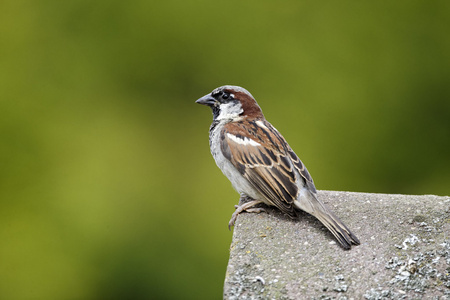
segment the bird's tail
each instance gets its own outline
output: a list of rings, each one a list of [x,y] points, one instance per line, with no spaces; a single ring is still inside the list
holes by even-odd
[[[357,245],[361,244],[358,239],[338,217],[323,203],[312,193],[309,191],[303,191],[302,195],[295,202],[296,206],[302,210],[307,212],[315,217],[328,228],[338,241],[341,246],[346,250],[350,249],[352,244]]]

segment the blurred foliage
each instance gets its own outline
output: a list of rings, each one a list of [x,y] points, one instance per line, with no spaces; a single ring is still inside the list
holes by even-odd
[[[330,1],[325,3],[312,1],[184,1],[53,1],[3,0],[0,7],[0,299],[219,299],[221,295],[231,237],[227,223],[238,197],[213,162],[208,146],[209,109],[194,104],[195,100],[220,85],[233,84],[244,86],[255,96],[268,118],[283,134],[310,170],[319,189],[416,194],[450,195],[450,35],[450,2],[446,1]]]

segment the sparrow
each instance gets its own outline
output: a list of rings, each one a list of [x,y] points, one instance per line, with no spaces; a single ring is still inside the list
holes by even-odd
[[[253,206],[263,203],[269,206],[274,206],[292,218],[298,218],[298,211],[302,210],[314,216],[329,229],[341,246],[345,249],[350,249],[352,245],[359,245],[360,241],[348,228],[317,196],[317,192],[311,176],[302,162],[294,152],[280,133],[266,120],[260,107],[252,95],[244,88],[237,86],[225,85],[215,89],[210,93],[198,99],[196,103],[208,106],[212,109],[213,121],[209,130],[209,137],[210,149],[217,165],[232,184],[234,188],[240,195],[240,205],[236,207],[229,223],[229,229],[234,225],[237,217],[242,211],[257,212],[261,210]]]

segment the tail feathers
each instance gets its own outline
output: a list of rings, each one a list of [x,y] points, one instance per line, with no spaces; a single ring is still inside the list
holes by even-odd
[[[302,210],[307,212],[315,217],[328,228],[338,241],[341,246],[346,250],[350,249],[352,245],[359,245],[360,243],[359,239],[350,231],[346,225],[319,200],[313,194],[308,191],[308,192],[304,194],[295,201],[296,206]]]
[[[341,246],[346,250],[350,249],[352,244],[358,245],[361,243],[358,239],[338,217],[329,211],[324,213],[319,212],[314,216],[326,226],[332,233],[338,241]]]

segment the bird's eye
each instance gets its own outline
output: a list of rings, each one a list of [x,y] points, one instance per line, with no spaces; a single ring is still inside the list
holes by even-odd
[[[224,92],[222,96],[223,99],[228,99],[230,95],[229,93]]]

